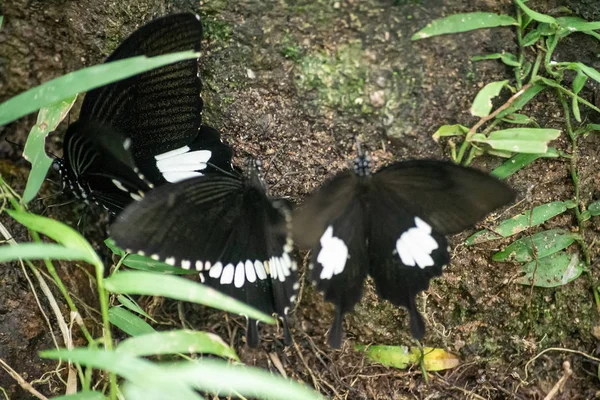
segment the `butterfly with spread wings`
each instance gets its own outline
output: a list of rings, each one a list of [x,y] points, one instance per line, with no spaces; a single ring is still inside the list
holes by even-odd
[[[270,315],[276,312],[283,321],[285,341],[288,345],[291,341],[287,324],[287,315],[296,298],[299,287],[291,235],[291,212],[282,200],[273,199],[268,196],[259,163],[252,158],[247,158],[243,169],[228,173],[218,172],[159,187],[149,192],[141,201],[130,204],[116,219],[110,228],[110,235],[119,247],[186,269],[194,269],[198,271],[203,282]],[[257,347],[259,343],[257,321],[248,319],[247,342],[250,347]]]
[[[64,138],[63,157],[55,161],[54,168],[60,172],[64,185],[87,203],[95,202],[113,213],[118,213],[133,200],[139,200],[151,187],[168,182],[175,182],[216,170],[231,171],[231,149],[220,141],[219,131],[201,125],[203,104],[200,94],[202,84],[199,77],[197,60],[193,59],[171,64],[89,91],[85,96],[78,121],[69,126]],[[159,18],[138,29],[121,44],[105,61],[110,62],[140,55],[153,56],[187,50],[199,50],[202,37],[202,25],[197,14],[183,13]],[[130,152],[135,174],[131,174],[131,168],[123,168],[122,160],[114,159],[115,155],[125,152]]]
[[[442,268],[450,259],[446,235],[457,233],[471,226],[494,210],[513,201],[515,196],[512,190],[504,183],[482,172],[443,161],[417,160],[394,163],[372,173],[370,169],[370,157],[360,152],[354,163],[354,171],[345,171],[335,176],[314,193],[293,215],[293,238],[300,247],[312,249],[310,261],[311,278],[326,299],[336,306],[335,320],[329,334],[329,342],[332,347],[341,347],[343,314],[351,311],[362,296],[364,282],[368,274],[373,277],[378,295],[394,304],[407,307],[410,317],[410,330],[414,338],[421,339],[425,333],[424,322],[415,305],[415,298],[418,293],[428,289],[430,279],[442,275]]]

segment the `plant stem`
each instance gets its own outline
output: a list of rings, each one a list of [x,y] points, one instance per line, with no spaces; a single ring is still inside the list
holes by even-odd
[[[530,81],[529,80],[530,83],[533,82],[536,77],[538,73],[543,57],[541,50],[537,55],[536,60],[532,69]]]
[[[528,89],[534,84],[530,82],[524,86],[501,106],[492,113],[487,116],[483,117],[470,129],[460,147],[456,162],[457,164],[461,163],[465,153],[470,144],[470,140],[480,127],[488,121],[495,118],[498,114],[506,109],[511,106],[514,101],[519,97]]]
[[[522,70],[524,59],[524,51],[522,37],[523,39],[522,22],[522,14],[520,9],[518,5],[516,5],[517,24],[518,22],[517,33],[517,41],[519,49],[519,55],[518,57],[519,67],[515,67],[515,76],[517,89],[522,89],[522,78],[521,76],[523,69]]]

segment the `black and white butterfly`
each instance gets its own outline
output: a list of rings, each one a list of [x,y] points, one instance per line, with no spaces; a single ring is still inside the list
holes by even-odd
[[[299,285],[297,280],[296,263],[292,255],[293,243],[291,236],[291,212],[283,201],[269,198],[260,169],[260,163],[248,157],[242,171],[209,174],[162,186],[151,191],[141,201],[130,204],[118,217],[110,228],[110,235],[119,247],[186,269],[194,269],[198,271],[203,282],[268,314],[277,313],[283,321],[286,343],[290,341],[286,316],[296,298]],[[259,339],[256,320],[248,320],[247,342],[250,347],[258,347]]]
[[[81,108],[79,120],[68,128],[64,139],[63,158],[56,160],[54,167],[60,171],[64,186],[70,187],[78,197],[88,202],[93,201],[116,213],[133,200],[138,200],[149,187],[167,182],[174,182],[200,175],[211,170],[231,170],[231,149],[220,141],[219,131],[201,125],[203,104],[200,94],[202,86],[198,71],[198,61],[194,59],[178,62],[89,91],[86,95]],[[121,44],[108,58],[106,62],[142,55],[153,56],[184,50],[199,50],[202,34],[202,25],[197,14],[183,13],[157,19],[138,29]],[[120,153],[124,150],[131,153],[138,179],[135,183],[127,170],[116,165],[108,165],[112,157],[110,150]],[[125,147],[118,151],[117,146]]]
[[[364,282],[368,274],[373,277],[378,295],[394,304],[407,307],[410,317],[410,330],[414,338],[421,339],[425,333],[424,322],[415,305],[415,298],[418,293],[428,289],[430,278],[442,275],[442,267],[449,262],[449,251],[445,235],[457,233],[474,224],[492,211],[513,201],[515,194],[506,184],[482,172],[443,161],[417,160],[394,163],[374,173],[370,172],[370,157],[360,153],[354,164],[354,171],[349,170],[336,175],[311,196],[293,215],[294,240],[301,247],[312,249],[310,262],[311,278],[327,300],[336,306],[335,320],[329,334],[329,342],[332,347],[340,347],[342,338],[342,324],[344,314],[351,311],[362,296]]]

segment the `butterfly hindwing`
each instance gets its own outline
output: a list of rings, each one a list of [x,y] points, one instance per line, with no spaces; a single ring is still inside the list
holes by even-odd
[[[288,234],[289,212],[284,206],[270,200],[262,189],[247,184],[243,178],[221,174],[215,174],[190,179],[169,185],[162,186],[150,192],[143,201],[129,206],[117,219],[110,229],[111,236],[119,246],[184,268],[199,270],[203,282],[268,314],[277,313],[284,319],[298,291],[296,265],[292,255],[292,242]],[[249,321],[248,341],[250,345],[257,345],[258,336],[255,322]]]
[[[58,164],[64,182],[76,195],[89,203],[91,201],[100,204],[113,213],[120,212],[130,201],[139,199],[153,186],[136,169],[128,149],[131,144],[130,140],[111,127],[89,121],[77,121],[69,126],[64,139],[64,150],[65,156]]]
[[[415,304],[416,296],[420,291],[428,290],[430,279],[442,275],[442,267],[449,262],[449,256],[446,238],[433,230],[430,224],[420,217],[407,212],[402,203],[397,203],[389,190],[371,190],[369,201],[369,273],[374,279],[378,295],[396,305],[405,307],[409,310],[411,332],[414,337],[420,339],[424,336],[425,330],[424,324]]]

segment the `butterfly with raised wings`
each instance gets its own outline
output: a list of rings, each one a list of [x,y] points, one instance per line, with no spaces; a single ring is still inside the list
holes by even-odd
[[[116,219],[108,231],[119,247],[186,269],[194,269],[198,271],[203,282],[270,315],[276,313],[283,321],[286,345],[291,342],[287,321],[287,315],[296,298],[299,287],[297,276],[297,266],[292,254],[293,246],[291,235],[291,213],[286,203],[268,196],[259,163],[252,158],[247,158],[243,169],[230,172],[217,172],[160,187],[149,192],[141,201],[130,204]],[[258,322],[249,318],[246,337],[249,347],[257,347],[259,343]]]
[[[198,71],[198,60],[192,59],[171,64],[89,91],[84,98],[78,121],[69,126],[64,138],[63,157],[55,160],[54,167],[60,172],[64,187],[69,187],[73,193],[87,203],[95,202],[114,214],[119,212],[133,200],[139,200],[151,187],[168,182],[175,182],[215,170],[231,171],[231,149],[221,142],[219,131],[201,125],[203,104],[200,94],[202,86]],[[143,55],[152,56],[187,50],[199,50],[203,31],[199,17],[191,12],[171,15],[154,20],[135,31],[107,58],[107,62]]]
[[[442,275],[442,268],[450,259],[446,235],[457,233],[473,225],[494,210],[513,201],[515,194],[506,184],[482,172],[443,161],[417,160],[393,163],[372,174],[369,155],[360,152],[354,163],[354,171],[348,170],[333,177],[312,195],[293,213],[293,238],[298,245],[312,250],[309,267],[312,280],[327,300],[335,305],[336,311],[333,325],[329,333],[329,342],[332,347],[340,347],[342,340],[342,324],[344,314],[351,311],[362,296],[365,278],[369,275],[373,277],[378,295],[394,304],[407,308],[410,316],[410,330],[414,338],[421,339],[425,333],[424,322],[416,307],[415,300],[417,293],[428,289],[430,279]]]

